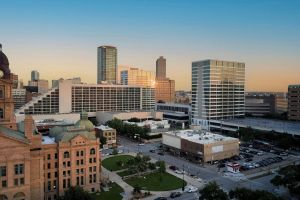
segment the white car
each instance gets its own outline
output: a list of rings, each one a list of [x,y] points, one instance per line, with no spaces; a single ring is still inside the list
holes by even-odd
[[[138,146],[144,146],[146,144],[142,143],[139,143]]]
[[[180,174],[184,174],[186,172],[182,170],[175,170],[175,173]]]
[[[186,186],[184,190],[185,192],[189,193],[193,193],[198,191],[198,188],[197,188],[193,186]]]
[[[123,153],[124,151],[123,150],[119,150],[118,153],[119,154]]]

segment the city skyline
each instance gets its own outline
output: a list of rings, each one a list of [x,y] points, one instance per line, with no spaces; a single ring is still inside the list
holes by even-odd
[[[96,83],[97,57],[97,47],[101,45],[112,45],[118,47],[118,64],[123,65],[135,66],[145,70],[154,71],[156,58],[163,55],[167,60],[167,76],[176,81],[176,90],[190,90],[191,80],[191,63],[198,60],[212,59],[240,61],[246,63],[246,91],[282,91],[286,92],[289,84],[298,84],[300,71],[298,61],[300,38],[300,29],[297,25],[300,15],[298,11],[300,3],[292,0],[287,2],[279,1],[251,1],[251,5],[245,1],[214,2],[192,1],[188,4],[182,1],[116,1],[112,2],[104,1],[94,1],[90,5],[81,1],[76,1],[71,4],[66,1],[62,2],[54,1],[29,1],[1,2],[2,9],[0,14],[1,32],[1,42],[4,50],[9,56],[12,72],[18,72],[19,77],[25,84],[30,78],[30,71],[34,69],[39,71],[42,79],[52,80],[62,77],[67,78],[80,76],[84,82]]]

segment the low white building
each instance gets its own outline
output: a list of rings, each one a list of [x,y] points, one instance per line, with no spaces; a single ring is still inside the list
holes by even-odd
[[[132,118],[137,118],[141,120],[161,119],[162,119],[162,112],[148,111],[135,111],[129,112],[97,112],[96,115],[97,122],[100,124],[105,124],[106,122],[111,120],[115,118],[119,119],[123,121],[127,121],[131,119]]]

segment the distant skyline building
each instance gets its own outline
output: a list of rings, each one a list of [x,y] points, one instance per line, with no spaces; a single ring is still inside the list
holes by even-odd
[[[155,90],[155,98],[156,102],[175,102],[175,81],[170,79],[166,77],[166,59],[162,56],[160,56],[156,61],[156,71]]]
[[[117,48],[112,46],[99,46],[97,50],[97,84],[99,84],[103,81],[113,84],[117,83]]]
[[[156,61],[156,78],[166,78],[166,59],[162,56],[160,56]]]
[[[83,110],[94,116],[97,111],[131,111],[154,110],[155,106],[155,88],[121,85],[97,84],[76,84],[72,83],[72,80],[64,80],[59,82],[59,87],[51,89],[46,93],[35,98],[20,109],[15,112],[18,114],[33,114],[66,113],[79,113]]]
[[[160,79],[156,79],[155,86],[155,94],[156,102],[175,102],[175,81],[168,78],[162,78]]]
[[[216,60],[212,60],[205,60],[192,62],[192,124],[201,125],[208,128],[208,120],[219,120],[243,117],[245,116],[245,63]]]
[[[37,70],[33,70],[32,72],[31,70],[31,81],[35,81],[39,80],[39,72]]]
[[[126,69],[122,68],[124,69],[120,72],[121,81],[120,81],[122,85],[128,85],[144,87],[155,87],[155,76],[154,72],[142,70],[138,68],[129,67]]]
[[[300,84],[296,85],[289,85],[288,88],[288,119],[291,120],[300,121]]]

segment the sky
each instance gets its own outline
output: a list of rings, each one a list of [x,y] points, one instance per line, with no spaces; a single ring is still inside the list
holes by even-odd
[[[287,91],[288,84],[300,84],[300,0],[294,0],[130,0],[0,0],[0,42],[3,46],[3,51],[9,58],[11,71],[19,76],[26,84],[30,77],[31,70],[39,70],[40,78],[49,80],[62,78],[81,77],[84,82],[91,83],[96,83],[97,60],[97,47],[103,45],[112,45],[118,48],[118,64],[132,66],[148,70],[155,71],[155,61],[160,56],[164,56],[167,60],[167,76],[176,81],[176,90],[191,90],[191,62],[206,59],[215,59],[245,62],[246,66],[246,91]]]

